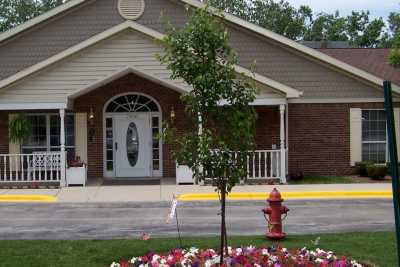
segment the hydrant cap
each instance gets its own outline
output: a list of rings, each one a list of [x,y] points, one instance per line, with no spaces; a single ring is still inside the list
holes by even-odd
[[[282,201],[282,198],[280,193],[275,187],[271,192],[269,196],[268,201]]]

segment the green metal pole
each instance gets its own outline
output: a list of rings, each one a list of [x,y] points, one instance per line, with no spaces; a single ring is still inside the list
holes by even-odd
[[[400,266],[400,215],[399,192],[399,175],[398,160],[395,129],[393,107],[391,82],[385,80],[384,85],[385,107],[387,119],[388,140],[390,156],[390,166],[392,179],[392,183],[393,199],[395,220],[396,230],[397,248],[398,266]]]

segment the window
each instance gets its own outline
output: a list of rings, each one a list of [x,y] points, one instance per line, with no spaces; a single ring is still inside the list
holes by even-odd
[[[106,109],[106,112],[158,112],[158,107],[156,103],[154,101],[147,97],[142,95],[134,94],[131,94],[127,95],[121,96],[111,101],[108,105]]]
[[[113,119],[111,118],[106,118],[106,165],[107,171],[113,171],[114,167],[114,163],[113,158],[114,158],[113,153],[114,153],[113,148]]]
[[[387,142],[386,123],[385,110],[363,110],[362,113],[362,161],[371,161],[377,163],[385,163],[387,156]]]
[[[60,151],[61,148],[60,143],[60,116],[57,114],[37,114],[32,115],[28,115],[32,123],[32,135],[28,139],[23,142],[22,147],[22,152],[28,154],[35,152],[54,151]],[[71,160],[75,158],[75,119],[74,115],[70,114],[65,116],[65,135],[66,143],[67,159]]]
[[[152,145],[153,165],[153,170],[156,171],[160,170],[160,150],[161,142],[159,138],[160,130],[160,117],[158,116],[153,116],[152,119]]]

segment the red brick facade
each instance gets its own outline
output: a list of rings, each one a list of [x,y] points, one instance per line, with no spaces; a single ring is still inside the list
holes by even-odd
[[[103,110],[106,103],[112,98],[117,95],[127,93],[144,93],[154,98],[161,105],[163,120],[168,119],[173,108],[175,112],[178,131],[185,128],[185,123],[188,119],[183,117],[183,106],[179,99],[180,94],[177,92],[132,74],[110,83],[76,99],[74,106],[74,111],[79,112],[89,112],[91,107],[95,115],[93,126],[95,130],[93,141],[88,140],[88,177],[103,177]],[[163,144],[163,177],[175,177],[175,164],[171,156],[169,145]],[[90,131],[91,126],[88,124],[88,131]]]
[[[350,166],[350,135],[349,114],[350,108],[383,108],[383,103],[377,103],[341,104],[288,104],[288,125],[289,173],[302,172],[306,175],[343,175],[350,174],[352,170]],[[162,110],[163,120],[168,119],[172,108],[175,110],[178,132],[182,132],[189,124],[189,120],[184,115],[183,106],[179,98],[180,94],[173,90],[131,74],[84,95],[74,101],[74,112],[89,112],[92,107],[95,114],[93,126],[94,130],[94,140],[88,140],[88,174],[90,178],[103,177],[103,110],[107,101],[119,94],[140,92],[151,96],[158,101]],[[256,107],[258,116],[256,128],[256,137],[257,149],[272,149],[273,144],[279,149],[280,118],[279,107]],[[0,153],[8,154],[8,112],[0,112]],[[163,177],[175,177],[175,163],[171,156],[171,146],[163,144]],[[88,124],[88,132],[92,126]]]
[[[288,110],[289,126],[289,136],[288,140],[289,156],[289,173],[302,172],[306,175],[344,175],[351,174],[352,170],[350,163],[350,124],[349,120],[350,114],[350,108],[374,109],[383,108],[383,103],[358,103],[346,104],[340,103],[338,104],[289,104]]]

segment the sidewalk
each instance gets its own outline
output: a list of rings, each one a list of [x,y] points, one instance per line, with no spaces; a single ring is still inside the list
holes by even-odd
[[[218,200],[212,186],[186,185],[178,185],[162,184],[160,185],[138,186],[104,186],[70,187],[58,189],[8,189],[0,190],[0,202],[47,202],[70,203],[99,203],[122,202],[148,202],[171,201],[174,195],[179,196],[180,201]],[[284,199],[339,199],[348,198],[352,199],[365,198],[391,198],[391,184],[324,184],[322,185],[239,185],[235,187],[230,195],[230,199],[235,200],[265,200],[269,192],[275,187],[282,192]]]

